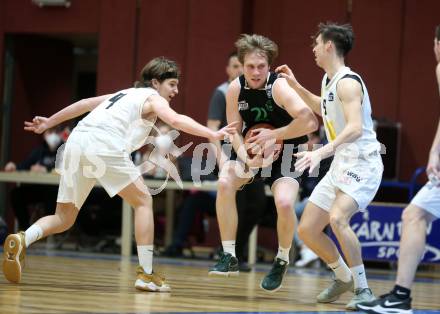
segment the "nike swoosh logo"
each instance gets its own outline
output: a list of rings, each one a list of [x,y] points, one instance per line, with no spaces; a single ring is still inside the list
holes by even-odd
[[[399,295],[404,295],[407,293],[397,290],[399,291],[397,291],[395,292]]]
[[[393,306],[404,303],[402,302],[390,302],[387,300],[385,300],[384,305],[387,306]]]

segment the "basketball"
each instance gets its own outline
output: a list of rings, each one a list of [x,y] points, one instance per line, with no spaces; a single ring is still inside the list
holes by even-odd
[[[252,158],[258,154],[262,154],[263,158],[267,158],[273,154],[273,161],[277,160],[281,154],[277,153],[283,150],[283,140],[278,140],[274,143],[266,143],[265,147],[262,147],[254,143],[248,143],[248,139],[255,135],[253,131],[263,128],[268,129],[274,129],[276,128],[267,123],[261,123],[253,126],[248,130],[244,138],[244,144],[247,152],[250,158]]]

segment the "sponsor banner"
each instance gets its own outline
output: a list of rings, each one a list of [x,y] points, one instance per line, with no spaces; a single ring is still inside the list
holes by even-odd
[[[351,220],[351,226],[361,243],[362,249],[362,255],[364,260],[397,261],[399,254],[399,245],[402,227],[401,215],[405,205],[399,206],[379,205],[371,205],[364,211],[356,213]],[[422,262],[427,263],[440,263],[440,220],[437,220],[428,227],[426,246]],[[335,235],[331,234],[331,238],[335,239]]]

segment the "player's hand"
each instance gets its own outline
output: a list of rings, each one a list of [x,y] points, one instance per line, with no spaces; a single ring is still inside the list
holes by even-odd
[[[428,177],[431,175],[433,175],[440,179],[440,157],[438,152],[432,152],[430,155],[426,171]]]
[[[30,170],[31,172],[40,173],[45,173],[47,172],[47,168],[46,167],[39,164],[35,164],[31,166]]]
[[[293,88],[299,84],[291,69],[286,65],[285,64],[280,66],[275,69],[275,72],[278,73],[279,77],[285,78],[290,86]]]
[[[296,162],[295,163],[295,170],[300,172],[304,172],[308,167],[309,169],[309,174],[311,173],[318,167],[321,160],[322,159],[319,150],[314,150],[316,151],[305,151],[294,154],[297,158]]]
[[[262,153],[260,153],[255,155],[251,158],[248,158],[246,163],[249,168],[252,169],[265,168],[271,165],[276,157],[277,154],[280,154],[278,153],[269,155],[270,156],[264,157],[263,157]]]
[[[275,143],[276,141],[275,131],[267,128],[258,128],[251,131],[251,136],[247,141],[247,143],[251,143],[259,145],[260,147],[264,147],[267,143]]]
[[[24,130],[36,133],[37,134],[41,134],[49,128],[48,121],[49,119],[45,117],[37,116],[33,118],[32,122],[24,121],[24,125],[25,123]]]
[[[236,126],[239,124],[238,120],[227,125],[214,133],[214,135],[210,138],[213,140],[223,140],[236,133],[237,131]]]
[[[8,162],[5,166],[4,171],[9,172],[17,171],[16,170],[16,164],[13,162]]]
[[[263,168],[263,158],[261,154],[256,154],[258,155],[254,155],[251,159],[250,157],[248,158],[246,163],[247,165],[250,169],[254,169]]]

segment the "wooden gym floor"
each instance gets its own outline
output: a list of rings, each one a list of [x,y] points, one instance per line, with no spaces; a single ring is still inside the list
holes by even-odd
[[[75,252],[54,252],[50,257],[47,252],[31,251],[26,260],[27,264],[21,283],[16,285],[8,283],[1,274],[0,279],[0,314],[29,313],[62,314],[73,313],[143,313],[214,312],[233,313],[286,312],[293,313],[342,312],[351,295],[347,294],[333,304],[315,304],[315,296],[329,283],[330,273],[324,270],[290,268],[281,289],[275,293],[264,292],[259,287],[259,283],[270,265],[257,265],[256,270],[250,273],[241,273],[239,277],[226,278],[208,277],[207,270],[212,262],[191,260],[155,259],[155,269],[165,274],[172,288],[172,293],[150,293],[137,291],[134,287],[136,261],[121,260],[119,256],[109,255],[82,254]],[[418,277],[413,289],[413,305],[417,313],[440,313],[440,275],[436,273],[429,273],[424,277]],[[369,284],[377,296],[386,292],[393,286],[395,272],[368,270]]]

